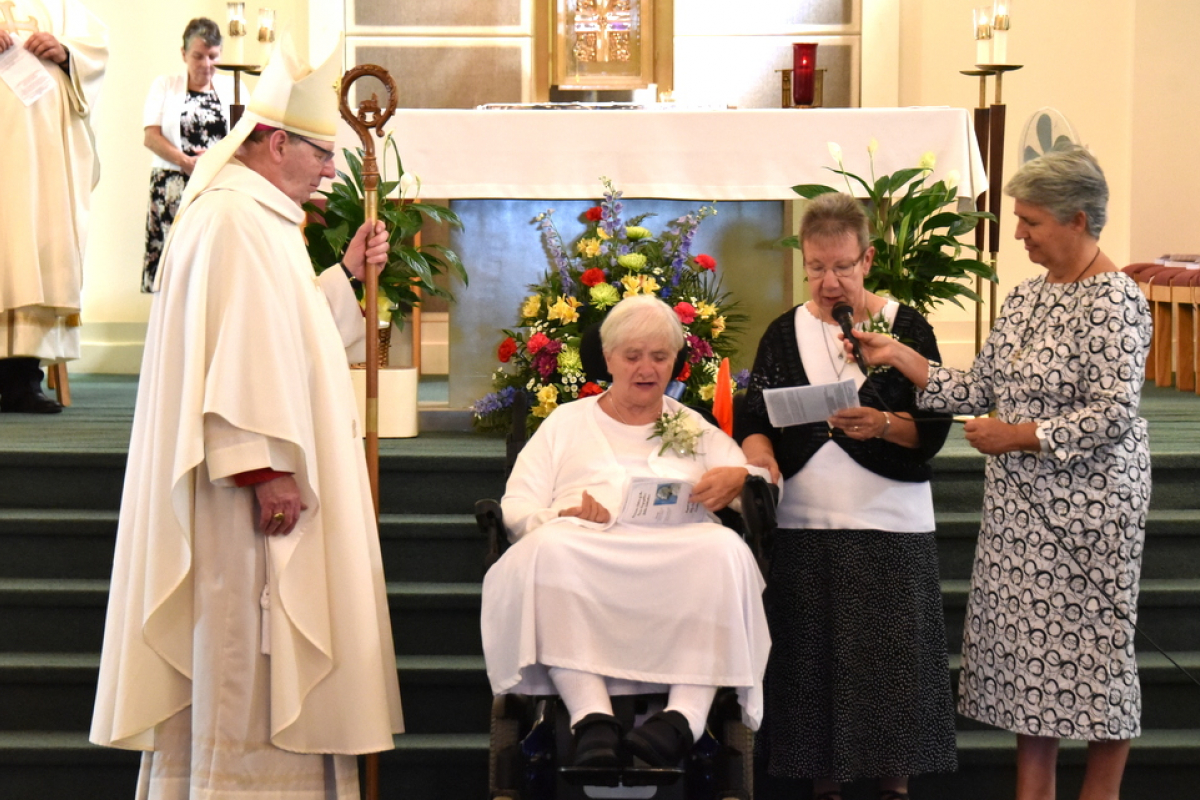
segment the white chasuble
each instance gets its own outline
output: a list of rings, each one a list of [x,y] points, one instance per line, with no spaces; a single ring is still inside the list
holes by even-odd
[[[190,736],[190,765],[153,764],[147,782],[191,773],[193,798],[254,789],[247,797],[323,798],[321,785],[287,789],[271,775],[298,775],[292,754],[358,754],[388,749],[403,725],[379,544],[347,361],[349,345],[361,346],[364,325],[348,283],[339,269],[314,277],[299,231],[304,212],[260,175],[232,161],[177,222],[160,270],[161,289],[152,306],[121,512],[92,740],[104,745],[175,753]],[[233,487],[216,464],[204,432],[217,417],[223,428],[263,438],[294,473],[306,508],[292,534],[265,539],[254,530],[253,490]],[[329,312],[340,303],[354,322],[342,322]],[[266,612],[260,608],[260,588],[268,585]],[[265,637],[270,655],[258,652]],[[234,593],[229,584],[249,582]]]
[[[47,61],[40,62],[53,82],[53,88],[26,107],[7,84],[0,81],[0,195],[5,199],[0,205],[0,357],[30,356],[53,362],[73,359],[79,356],[79,318],[82,272],[91,194],[100,174],[90,119],[98,98],[107,59],[107,28],[75,0],[10,0],[0,4],[0,25],[13,32],[16,47],[22,47],[32,28],[54,34],[69,52],[68,70]]]

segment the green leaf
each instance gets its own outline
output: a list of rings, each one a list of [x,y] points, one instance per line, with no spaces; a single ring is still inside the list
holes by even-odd
[[[830,186],[815,184],[805,184],[791,187],[794,192],[807,199],[812,199],[823,194],[838,192],[838,190]]]

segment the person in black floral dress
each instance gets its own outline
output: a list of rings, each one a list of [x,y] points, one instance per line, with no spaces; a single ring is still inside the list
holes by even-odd
[[[176,213],[185,185],[198,157],[228,133],[228,105],[232,97],[232,83],[227,77],[216,75],[216,63],[220,58],[222,39],[219,27],[210,19],[198,18],[190,21],[184,30],[182,56],[187,67],[186,75],[164,75],[156,79],[148,96],[144,112],[145,146],[156,155],[152,167],[142,291],[152,291],[162,247]]]
[[[1141,696],[1134,650],[1134,623],[1151,476],[1146,421],[1137,415],[1152,325],[1143,292],[1101,250],[1097,240],[1106,218],[1107,184],[1098,163],[1085,149],[1074,146],[1044,155],[1021,168],[1005,189],[1015,200],[1016,238],[1023,241],[1030,260],[1046,268],[1046,274],[1022,282],[1007,298],[987,342],[969,371],[947,369],[892,341],[867,334],[858,337],[867,361],[894,365],[923,390],[917,401],[925,408],[974,415],[997,413],[965,424],[967,442],[988,456],[982,528],[977,546],[965,630],[958,710],[965,716],[1017,733],[1017,798],[1021,800],[1054,796],[1058,742],[1062,738],[1088,740],[1088,761],[1081,799],[1117,798],[1131,739],[1140,734]]]

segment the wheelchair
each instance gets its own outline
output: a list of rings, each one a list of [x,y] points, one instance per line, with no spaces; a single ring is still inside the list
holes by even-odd
[[[498,695],[493,699],[489,754],[489,800],[581,800],[585,798],[653,798],[657,800],[753,800],[753,733],[743,723],[735,689],[718,689],[710,711],[706,731],[679,767],[650,767],[635,760],[633,765],[599,768],[563,766],[572,738],[568,712],[557,696]],[[727,509],[718,514],[723,524],[741,534],[754,553],[764,574],[774,525],[778,489],[759,477],[749,476],[741,492],[741,514]],[[509,544],[498,500],[481,500],[476,503],[476,520],[487,541],[484,571],[497,561]],[[627,729],[666,705],[667,694],[612,696],[614,714]],[[510,471],[526,440],[527,398],[519,391],[514,398],[513,425],[506,440],[506,471]]]

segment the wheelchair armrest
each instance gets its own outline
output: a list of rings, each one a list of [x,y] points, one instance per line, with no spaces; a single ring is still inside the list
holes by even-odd
[[[778,487],[759,476],[751,475],[746,478],[741,494],[742,515],[749,543],[765,573],[766,564],[769,560],[773,534],[776,528],[776,507],[779,497]]]
[[[500,558],[509,545],[507,534],[504,524],[502,510],[499,501],[488,499],[476,501],[475,508],[475,516],[480,530],[487,539],[488,547],[484,560],[484,573]]]

